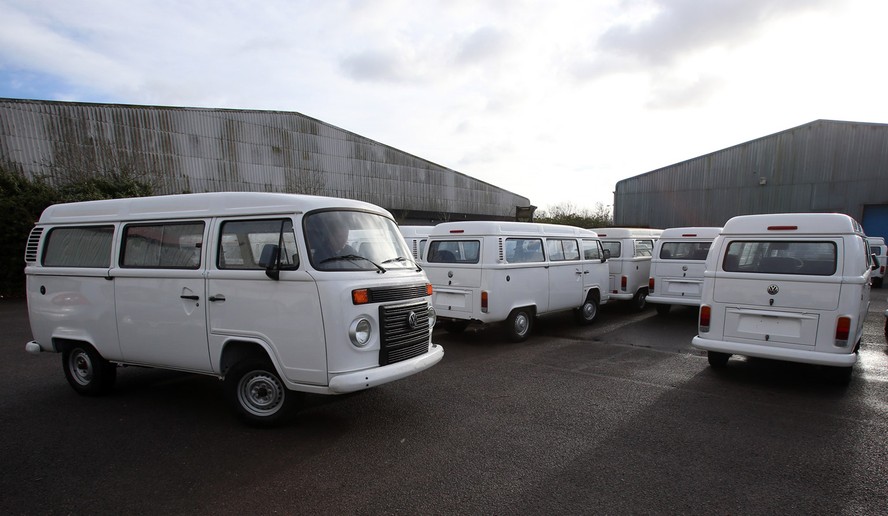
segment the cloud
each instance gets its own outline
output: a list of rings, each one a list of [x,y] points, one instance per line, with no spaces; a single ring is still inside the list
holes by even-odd
[[[455,57],[456,64],[477,64],[495,60],[508,52],[511,45],[511,37],[505,32],[491,26],[487,26],[472,32],[458,43],[458,50]]]

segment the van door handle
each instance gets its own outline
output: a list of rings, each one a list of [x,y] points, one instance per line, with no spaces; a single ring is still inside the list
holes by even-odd
[[[182,295],[179,297],[183,299],[196,300],[194,301],[199,300],[199,296],[197,295]]]
[[[224,295],[218,294],[220,295],[213,295],[208,298],[209,301],[214,302],[224,302],[226,299]]]

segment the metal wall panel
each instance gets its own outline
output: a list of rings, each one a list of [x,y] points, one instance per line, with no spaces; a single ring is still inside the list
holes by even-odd
[[[516,206],[529,206],[529,199],[350,132],[297,113],[285,112],[109,105],[7,99],[0,99],[0,159],[19,168],[29,177],[41,176],[58,183],[81,171],[132,169],[150,176],[158,194],[212,191],[269,191],[318,194],[364,200],[397,212],[422,212],[436,214],[439,220],[454,218],[514,218]]]
[[[731,217],[744,214],[794,212],[842,212],[862,220],[864,205],[888,204],[888,125],[824,120],[817,121],[620,181],[615,188],[614,217],[616,226],[672,227],[693,226],[721,226]]]

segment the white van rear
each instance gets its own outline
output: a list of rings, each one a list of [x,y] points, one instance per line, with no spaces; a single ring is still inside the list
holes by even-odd
[[[841,378],[850,378],[851,368],[855,364],[869,302],[870,278],[873,264],[861,226],[851,217],[841,214],[804,213],[737,216],[730,219],[712,245],[706,264],[702,303],[699,314],[699,332],[692,342],[695,348],[707,351],[711,367],[724,367],[732,354],[838,367],[835,371]]]
[[[654,245],[663,230],[655,229],[622,228],[598,228],[591,230],[598,234],[604,249],[608,252],[609,276],[609,291],[611,299],[626,301],[631,301],[634,308],[639,311],[645,309],[649,282],[651,261]]]
[[[224,380],[226,394],[237,414],[249,423],[270,424],[280,417],[297,392],[336,394],[360,390],[409,376],[436,364],[443,356],[442,348],[432,343],[431,285],[412,258],[390,213],[374,205],[352,200],[270,193],[205,193],[63,204],[47,207],[30,235],[25,256],[28,308],[34,340],[26,345],[28,352],[61,352],[65,376],[77,392],[88,395],[105,393],[114,383],[117,365],[136,365],[180,370],[216,376]]]
[[[659,315],[664,315],[668,313],[672,305],[699,307],[701,298],[706,257],[713,240],[719,233],[722,228],[710,227],[685,227],[664,229],[655,245],[651,265],[647,302],[655,305]]]
[[[598,237],[594,232],[569,226],[514,222],[486,222],[470,221],[438,224],[430,235],[423,267],[434,287],[433,301],[436,312],[445,329],[455,332],[463,330],[470,322],[485,323],[506,322],[506,329],[510,340],[522,341],[530,335],[535,316],[574,308],[579,323],[590,323],[597,317],[599,305],[607,302],[608,267]]]
[[[430,233],[434,226],[416,226],[404,225],[398,227],[412,253],[413,256],[416,261],[422,263],[426,245]]]
[[[885,275],[888,257],[888,248],[883,237],[867,237],[867,240],[870,245],[871,252],[876,256],[879,267],[872,271],[872,285],[877,288],[881,288],[883,283],[883,279]]]

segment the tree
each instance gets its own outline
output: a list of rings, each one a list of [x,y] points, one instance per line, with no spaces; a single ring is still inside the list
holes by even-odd
[[[535,222],[549,223],[567,225],[585,228],[593,228],[608,227],[613,225],[613,221],[609,207],[601,203],[596,203],[595,209],[591,210],[587,208],[579,208],[570,202],[562,202],[552,206],[547,210],[540,210],[534,217]]]

